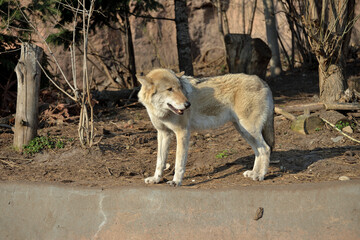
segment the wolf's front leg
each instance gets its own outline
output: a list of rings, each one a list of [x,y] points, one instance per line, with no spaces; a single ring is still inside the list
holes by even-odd
[[[175,170],[175,174],[172,181],[168,181],[167,183],[172,186],[181,186],[182,181],[185,171],[186,164],[187,160],[188,149],[190,136],[190,132],[189,129],[183,129],[175,132],[176,136],[177,144],[176,155]]]
[[[151,183],[159,183],[162,177],[163,173],[165,167],[169,149],[170,140],[171,136],[169,132],[161,130],[158,130],[157,136],[158,146],[157,160],[155,173],[154,176],[146,178],[144,182],[148,184]]]

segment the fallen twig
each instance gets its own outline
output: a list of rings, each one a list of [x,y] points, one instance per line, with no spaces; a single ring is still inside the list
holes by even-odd
[[[360,141],[356,139],[353,138],[345,133],[339,129],[333,124],[331,123],[327,120],[323,118],[321,118],[323,121],[332,127],[343,135],[351,140],[356,142],[359,143],[360,143]]]
[[[14,132],[15,129],[13,129],[15,128],[7,124],[0,124],[0,127],[7,128],[9,128]]]
[[[98,145],[101,141],[103,138],[103,136],[100,136],[99,140],[93,143],[93,145]]]
[[[33,159],[19,158],[5,157],[0,156],[0,159],[4,159],[15,160],[30,161],[34,160]]]
[[[109,168],[105,166],[106,169],[109,175],[109,176],[113,176],[113,174],[110,168]]]
[[[139,104],[139,102],[135,102],[133,103],[124,105],[124,106],[119,107],[119,109],[121,109],[125,108]]]
[[[16,166],[16,165],[8,161],[2,160],[0,160],[0,162],[1,162],[13,168],[18,166]]]
[[[175,171],[175,168],[172,168],[168,173],[164,174],[163,178],[167,177],[168,176],[173,175]]]

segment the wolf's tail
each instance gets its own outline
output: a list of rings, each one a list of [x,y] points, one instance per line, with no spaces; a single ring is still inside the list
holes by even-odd
[[[264,139],[272,151],[275,145],[275,141],[274,124],[274,110],[272,107],[272,109],[268,115],[267,119],[265,122],[262,132]]]

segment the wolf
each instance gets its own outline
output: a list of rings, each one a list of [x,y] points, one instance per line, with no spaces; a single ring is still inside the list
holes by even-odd
[[[159,68],[151,71],[145,76],[137,76],[141,86],[138,96],[139,101],[145,106],[152,123],[157,130],[158,149],[156,167],[154,175],[145,179],[146,184],[156,184],[161,181],[169,150],[171,136],[175,134],[177,144],[175,166],[175,173],[172,180],[167,182],[172,186],[180,186],[184,175],[189,146],[190,131],[196,129],[206,129],[218,127],[228,122],[232,122],[236,129],[252,148],[255,153],[255,162],[252,170],[245,171],[243,175],[254,180],[262,181],[267,173],[272,149],[274,145],[274,104],[271,90],[265,82],[255,75],[237,74],[229,74],[222,76],[199,78],[184,75],[184,72],[178,73],[168,69]]]

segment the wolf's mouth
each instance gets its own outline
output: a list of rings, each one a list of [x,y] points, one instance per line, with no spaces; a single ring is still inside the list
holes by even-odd
[[[167,104],[172,111],[176,114],[179,115],[183,115],[185,109],[181,110],[176,108],[171,105],[172,104],[167,103]]]

